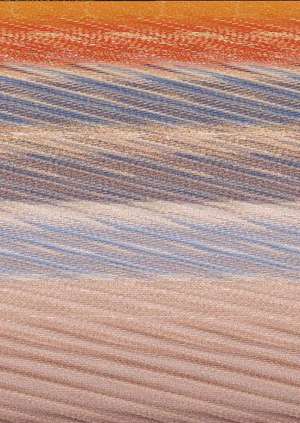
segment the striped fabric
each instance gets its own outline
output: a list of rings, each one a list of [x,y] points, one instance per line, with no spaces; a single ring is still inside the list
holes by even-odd
[[[300,98],[300,8],[297,2],[272,1],[176,2],[5,2],[0,8],[0,423],[298,423],[300,418]]]

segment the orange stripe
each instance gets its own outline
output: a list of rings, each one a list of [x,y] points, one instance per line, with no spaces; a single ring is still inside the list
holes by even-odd
[[[196,22],[203,17],[253,19],[263,20],[267,18],[275,19],[300,18],[300,3],[297,1],[158,1],[154,2],[148,1],[128,1],[122,2],[118,1],[100,2],[93,1],[79,2],[69,1],[65,2],[59,1],[44,1],[40,2],[30,1],[16,1],[14,2],[1,2],[0,18],[12,20],[18,19],[36,23],[45,19],[52,18],[63,18],[67,19],[88,18],[99,20],[104,20],[108,22],[121,19],[121,23],[126,23],[128,17],[143,18],[166,18],[174,22]]]
[[[214,1],[166,2],[157,2],[4,2],[0,11],[0,62],[14,61],[48,63],[99,61],[131,63],[180,60],[188,62],[205,63],[217,61],[269,62],[291,64],[300,56],[300,44],[296,34],[299,28],[296,17],[300,17],[300,2],[254,2]]]

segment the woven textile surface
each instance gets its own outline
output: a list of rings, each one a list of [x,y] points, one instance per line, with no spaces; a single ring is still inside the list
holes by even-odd
[[[0,423],[300,423],[300,89],[300,3],[295,1],[62,1],[0,1]]]

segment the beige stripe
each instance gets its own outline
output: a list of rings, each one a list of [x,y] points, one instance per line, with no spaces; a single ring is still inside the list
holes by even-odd
[[[170,280],[162,278],[150,281],[124,279],[120,280],[81,279],[75,280],[1,280],[0,293],[0,421],[13,422],[145,422],[297,422],[300,417],[300,286],[291,281],[255,279],[217,281],[207,280]]]

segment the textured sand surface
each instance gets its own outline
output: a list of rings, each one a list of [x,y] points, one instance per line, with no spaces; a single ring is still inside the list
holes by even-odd
[[[300,423],[300,72],[300,2],[292,1],[63,1],[0,1],[0,423]]]
[[[264,278],[231,280],[177,279],[160,278],[149,281],[128,279],[27,279],[1,279],[0,292],[0,415],[2,422],[129,422],[185,422],[189,423],[226,422],[297,423],[300,417],[300,317],[300,286],[292,281]]]

